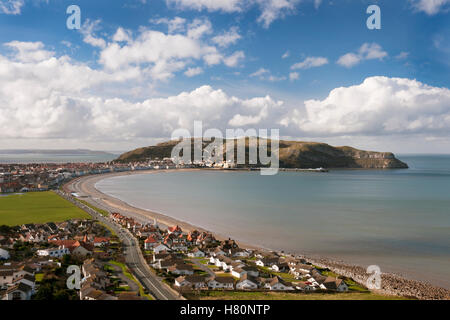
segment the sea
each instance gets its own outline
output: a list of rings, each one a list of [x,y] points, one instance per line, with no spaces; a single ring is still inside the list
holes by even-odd
[[[16,164],[39,163],[78,163],[82,162],[85,163],[106,162],[111,161],[117,158],[119,154],[107,153],[91,153],[87,154],[71,153],[44,153],[34,152],[14,153],[10,153],[0,152],[0,164]]]
[[[281,172],[273,176],[261,176],[258,172],[228,171],[172,172],[114,177],[98,181],[97,188],[134,206],[158,212],[246,243],[286,252],[334,259],[363,266],[378,265],[382,272],[393,272],[408,278],[419,280],[450,289],[450,155],[399,155],[400,159],[409,165],[410,169],[372,170],[332,170],[326,173],[306,172]]]

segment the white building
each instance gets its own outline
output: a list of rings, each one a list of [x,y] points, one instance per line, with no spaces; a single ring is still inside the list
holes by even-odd
[[[38,256],[44,256],[55,257],[59,258],[67,254],[71,254],[70,253],[69,249],[64,246],[61,246],[57,248],[42,249],[37,251]]]

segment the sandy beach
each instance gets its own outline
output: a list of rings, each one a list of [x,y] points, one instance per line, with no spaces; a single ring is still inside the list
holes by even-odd
[[[164,214],[138,208],[116,198],[101,192],[94,186],[101,180],[113,177],[140,174],[161,174],[169,170],[147,171],[134,171],[111,173],[99,175],[94,175],[77,178],[68,183],[63,187],[66,192],[77,192],[81,199],[94,201],[94,205],[112,212],[117,212],[134,218],[139,221],[153,222],[156,218],[158,225],[163,227],[177,225],[187,232],[195,230],[212,232],[218,240],[228,239],[227,235],[221,234],[195,226],[187,222],[178,220]],[[433,286],[429,284],[414,280],[410,280],[395,274],[387,273],[382,273],[382,288],[376,293],[391,295],[397,295],[417,298],[420,299],[450,299],[450,291],[446,289]],[[323,257],[316,257],[302,256],[316,265],[327,268],[341,275],[353,278],[356,281],[364,285],[369,275],[363,267]],[[238,240],[241,247],[260,250],[268,250],[248,243],[244,243]],[[202,169],[178,169],[185,171],[199,171]]]

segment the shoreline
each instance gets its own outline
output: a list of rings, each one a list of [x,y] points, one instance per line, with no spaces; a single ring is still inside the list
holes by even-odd
[[[192,224],[155,211],[136,207],[111,195],[99,191],[96,187],[96,183],[102,180],[114,177],[142,174],[149,174],[164,173],[174,171],[175,170],[150,170],[119,172],[85,176],[77,178],[65,184],[63,187],[67,192],[78,192],[81,200],[85,197],[100,201],[103,206],[107,207],[109,211],[116,211],[124,214],[139,220],[152,220],[156,219],[159,225],[167,226],[178,225],[185,231],[192,231],[194,230],[211,232],[218,240],[224,240],[229,238],[228,236],[199,227]],[[412,297],[419,299],[450,299],[450,290],[432,285],[424,282],[408,279],[402,276],[392,273],[381,273],[382,287],[380,290],[371,290],[375,293],[389,295]],[[359,283],[365,285],[366,281],[370,274],[367,274],[365,268],[358,265],[348,263],[324,257],[295,254],[284,252],[285,255],[302,257],[314,264],[320,267],[327,268],[343,276],[352,278]],[[275,251],[268,248],[252,244],[239,241],[239,239],[234,239],[238,241],[241,247],[254,250],[267,251]],[[203,169],[176,169],[177,172],[187,172],[200,171]],[[74,186],[75,185],[81,190],[76,190]],[[282,251],[277,250],[278,254]]]

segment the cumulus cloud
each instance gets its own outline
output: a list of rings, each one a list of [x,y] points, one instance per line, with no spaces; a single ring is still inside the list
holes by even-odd
[[[252,7],[257,6],[261,12],[257,20],[264,28],[268,28],[275,20],[285,17],[286,15],[294,13],[297,5],[301,0],[166,0],[166,2],[169,7],[173,7],[180,10],[195,10],[200,11],[205,10],[211,12],[217,11],[227,13],[231,13],[242,12]]]
[[[318,9],[320,6],[322,2],[322,0],[314,0],[314,5],[315,9]]]
[[[241,0],[166,0],[167,5],[176,7],[178,9],[191,9],[200,11],[205,10],[212,12],[212,11],[233,12],[237,12],[241,11],[244,5],[245,1]]]
[[[11,41],[13,42],[6,43],[5,46],[10,48],[15,51],[14,56],[15,59],[22,62],[36,62],[45,60],[53,56],[54,52],[45,50],[43,42],[29,42]]]
[[[37,139],[67,139],[71,138],[108,141],[121,141],[144,137],[169,137],[174,130],[180,127],[191,128],[194,120],[203,120],[206,124],[223,129],[230,121],[234,124],[247,122],[255,124],[257,119],[264,120],[272,108],[276,108],[280,103],[270,98],[241,99],[228,95],[221,90],[216,90],[209,86],[202,86],[195,90],[164,98],[151,98],[136,102],[116,97],[106,98],[93,89],[97,85],[113,81],[109,75],[103,72],[92,70],[88,66],[74,64],[68,57],[54,58],[37,62],[19,62],[0,55],[0,101],[2,108],[0,119],[4,139],[30,138]]]
[[[315,67],[319,67],[328,64],[328,59],[323,57],[307,57],[304,61],[297,63],[291,66],[292,71],[293,70],[298,69],[307,69]]]
[[[295,12],[296,5],[301,1],[299,0],[256,0],[260,7],[262,12],[257,21],[261,23],[264,28],[268,28],[276,19],[282,18],[286,15]]]
[[[287,51],[283,54],[281,58],[284,59],[288,58],[290,55],[290,51],[289,50]]]
[[[93,27],[85,31],[85,36],[90,35],[89,41],[95,46],[101,45],[99,62],[105,69],[113,71],[122,70],[127,70],[131,68],[138,68],[141,74],[156,81],[164,81],[173,77],[176,72],[185,71],[187,75],[192,75],[192,71],[186,71],[186,67],[194,62],[202,62],[210,66],[222,63],[229,67],[237,67],[245,57],[245,52],[237,51],[228,55],[220,51],[218,47],[210,44],[210,42],[219,42],[210,39],[209,35],[213,33],[212,23],[207,19],[194,19],[191,23],[176,18],[166,21],[169,26],[169,33],[142,28],[134,38],[130,31],[118,28],[111,42],[106,42],[103,38],[101,43],[91,40],[94,38],[100,40],[91,35]],[[184,33],[174,33],[182,24]],[[175,23],[176,27],[171,23],[175,20],[179,21]],[[222,39],[222,44],[229,40]]]
[[[448,4],[450,4],[450,0],[410,0],[410,2],[412,2],[413,7],[415,10],[424,12],[429,15],[434,15],[444,10],[448,10]]]
[[[17,15],[21,13],[21,9],[24,5],[24,0],[3,0],[1,1],[0,2],[0,13],[11,15]]]
[[[284,118],[284,124],[295,124],[298,129],[309,134],[330,136],[337,135],[375,135],[416,134],[430,133],[440,135],[448,135],[450,131],[450,90],[446,88],[439,88],[426,85],[418,81],[404,78],[391,78],[378,76],[367,78],[363,83],[354,86],[337,88],[331,91],[327,98],[323,100],[305,100],[305,112],[296,108],[289,118]]]
[[[240,38],[241,40],[241,36],[238,32],[238,28],[237,27],[233,27],[228,31],[223,33],[212,38],[212,41],[220,47],[227,47],[231,45],[236,43]]]
[[[199,67],[195,67],[197,68],[190,68],[186,71],[183,73],[188,77],[192,77],[200,74],[203,73],[203,69]]]
[[[279,81],[286,80],[286,77],[282,76],[273,76],[269,70],[264,68],[260,68],[255,72],[249,75],[249,77],[257,77],[261,80],[267,80],[265,81],[275,82]]]
[[[298,80],[300,76],[298,72],[291,72],[289,75],[289,80],[292,81]]]
[[[165,18],[155,19],[151,19],[150,22],[156,24],[166,24],[168,27],[168,33],[181,32],[185,30],[186,19],[180,17],[176,17],[172,19]]]
[[[83,24],[83,25],[80,31],[83,35],[83,41],[95,47],[104,48],[106,47],[106,41],[103,39],[95,36],[95,32],[99,29],[99,24],[102,22],[99,19],[94,21],[87,19]]]
[[[364,43],[359,49],[357,53],[348,53],[340,57],[337,62],[340,65],[345,67],[350,68],[358,64],[364,60],[371,60],[375,59],[382,60],[389,55],[385,52],[379,44],[375,43]]]
[[[142,138],[168,138],[175,129],[182,127],[192,130],[194,120],[202,120],[205,127],[224,129],[230,127],[281,128],[281,134],[296,137],[311,137],[419,135],[447,138],[450,134],[450,89],[433,87],[414,80],[401,78],[373,77],[367,78],[361,84],[333,89],[325,99],[298,101],[288,104],[268,96],[260,97],[239,98],[229,95],[222,90],[205,85],[193,90],[162,98],[149,98],[131,99],[113,92],[105,93],[104,88],[135,89],[132,84],[140,78],[140,69],[96,70],[84,64],[71,60],[68,56],[40,55],[39,51],[46,51],[41,43],[9,43],[14,55],[0,55],[0,125],[4,142],[16,139],[51,139],[61,141],[72,139],[95,142],[109,141],[113,146],[115,142],[132,141]],[[272,76],[269,70],[261,69],[254,73],[255,77],[264,76],[269,82]],[[185,71],[191,75],[201,71],[194,66]],[[297,75],[291,74],[290,79],[296,79]]]

